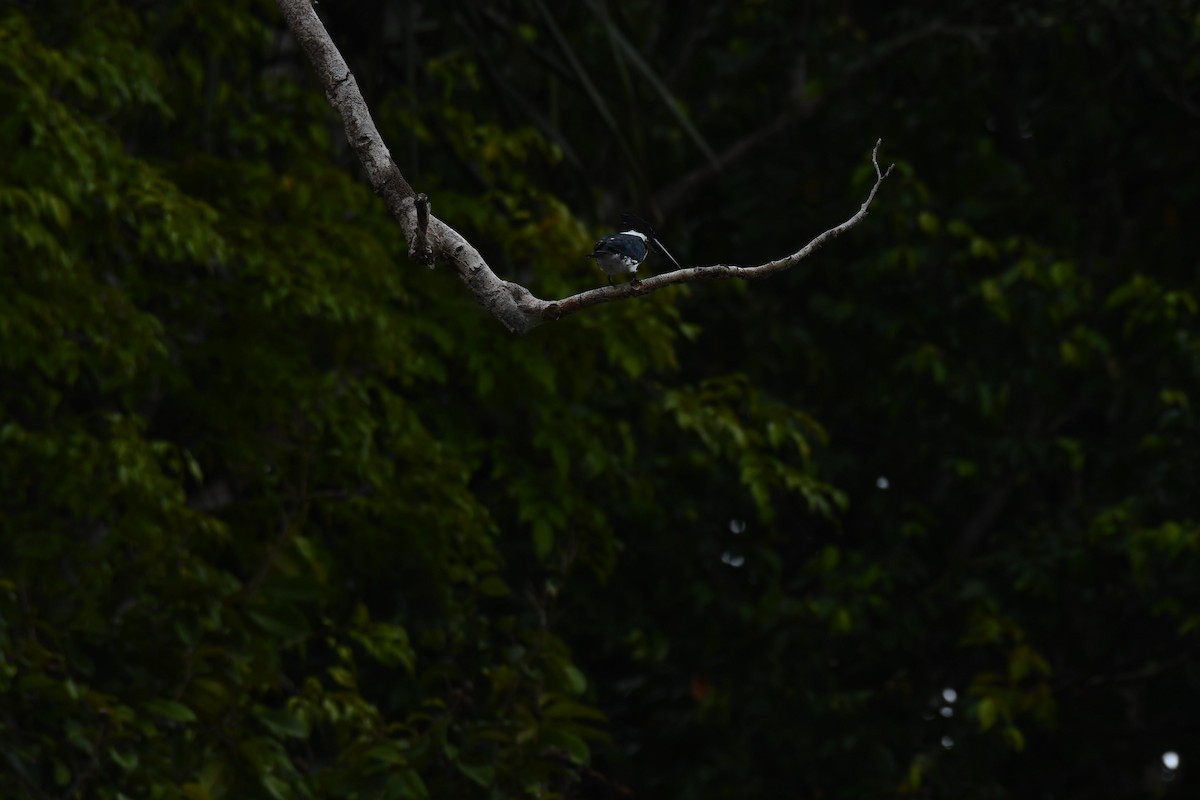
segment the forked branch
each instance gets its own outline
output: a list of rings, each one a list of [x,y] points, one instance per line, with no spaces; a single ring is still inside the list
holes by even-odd
[[[744,267],[723,264],[691,267],[616,286],[604,286],[558,300],[541,300],[522,285],[500,279],[464,237],[429,213],[429,198],[416,194],[394,162],[373,121],[365,101],[350,70],[314,10],[311,0],[277,0],[286,22],[310,60],[334,108],[342,118],[349,143],[358,156],[376,193],[380,195],[403,229],[413,259],[421,263],[438,263],[451,266],[481,305],[514,333],[525,333],[540,324],[601,303],[647,294],[669,285],[725,278],[759,278],[793,267],[828,242],[862,222],[878,190],[893,168],[881,169],[876,158],[880,144],[877,140],[871,156],[877,178],[859,210],[844,222],[818,235],[792,255],[756,266]]]

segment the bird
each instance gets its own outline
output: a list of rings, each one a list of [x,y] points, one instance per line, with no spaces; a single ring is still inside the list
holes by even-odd
[[[632,276],[629,282],[637,282],[637,269],[646,258],[651,247],[678,269],[682,269],[680,264],[666,249],[656,235],[653,229],[646,221],[631,213],[626,212],[621,215],[621,225],[625,229],[618,233],[603,236],[597,241],[590,256],[608,277],[608,282],[611,286],[613,276],[628,273]]]

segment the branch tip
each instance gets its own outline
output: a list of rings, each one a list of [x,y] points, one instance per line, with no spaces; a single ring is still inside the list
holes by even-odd
[[[873,148],[871,157],[872,163],[875,169],[878,181],[881,181],[888,176],[894,167],[894,163],[889,165],[886,171],[881,170],[877,157],[879,149],[882,143],[882,138],[878,139]]]

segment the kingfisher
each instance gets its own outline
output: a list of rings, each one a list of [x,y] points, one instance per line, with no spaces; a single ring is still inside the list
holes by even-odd
[[[673,265],[675,269],[681,269],[680,265],[661,243],[648,223],[636,215],[626,212],[621,217],[622,232],[601,237],[596,243],[590,257],[594,259],[601,270],[607,274],[609,285],[613,283],[612,276],[627,273],[631,274],[630,282],[637,282],[637,269],[645,259],[651,247]]]

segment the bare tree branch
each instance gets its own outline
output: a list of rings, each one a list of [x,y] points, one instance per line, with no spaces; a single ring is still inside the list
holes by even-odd
[[[606,286],[554,301],[541,300],[521,285],[500,279],[464,237],[428,212],[428,198],[416,194],[393,161],[375,125],[352,73],[314,10],[311,0],[277,0],[286,22],[310,60],[332,106],[343,119],[348,141],[365,169],[370,184],[402,227],[413,259],[426,264],[429,259],[452,267],[479,303],[512,332],[523,333],[548,320],[554,320],[592,306],[624,298],[643,295],[674,284],[726,278],[757,279],[790,268],[833,239],[862,222],[883,180],[890,174],[892,166],[882,171],[876,158],[880,144],[877,140],[871,155],[877,178],[861,208],[848,220],[824,232],[789,256],[757,266],[743,267],[723,264],[686,268],[617,286]]]
[[[882,171],[876,156],[882,140],[878,140],[872,152],[872,162],[875,168],[876,179],[866,199],[856,213],[844,222],[821,233],[797,251],[783,258],[755,266],[744,267],[724,264],[692,267],[661,274],[633,283],[598,288],[551,303],[541,312],[546,319],[556,319],[584,308],[629,296],[642,295],[675,284],[727,278],[759,279],[790,268],[814,253],[824,245],[857,225],[867,216],[869,207],[882,183],[890,173],[894,165]]]

